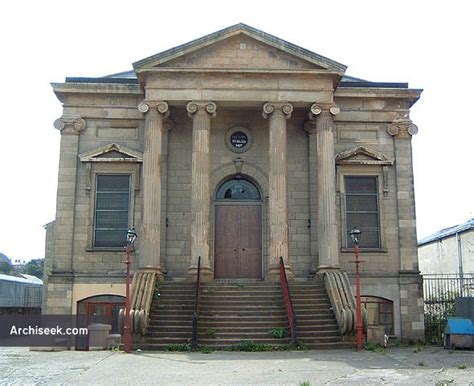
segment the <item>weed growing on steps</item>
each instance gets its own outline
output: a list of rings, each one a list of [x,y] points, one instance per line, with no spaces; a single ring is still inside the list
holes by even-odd
[[[286,336],[287,334],[287,329],[282,327],[278,327],[270,330],[269,333],[275,338],[280,339]]]

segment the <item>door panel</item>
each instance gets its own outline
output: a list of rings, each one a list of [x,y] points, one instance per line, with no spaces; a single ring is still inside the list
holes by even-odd
[[[216,228],[216,234],[215,249],[216,253],[215,272],[215,277],[226,278],[232,278],[239,277],[240,267],[240,263],[238,254],[239,242],[239,208],[236,206],[216,206],[216,220],[215,224]]]
[[[257,205],[216,205],[215,237],[215,278],[261,278],[261,206]]]

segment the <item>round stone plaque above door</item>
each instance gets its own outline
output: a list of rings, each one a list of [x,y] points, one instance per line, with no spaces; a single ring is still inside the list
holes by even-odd
[[[242,153],[247,151],[251,148],[252,144],[252,136],[250,131],[246,128],[242,126],[233,126],[227,131],[225,139],[225,144],[229,150],[235,153]]]

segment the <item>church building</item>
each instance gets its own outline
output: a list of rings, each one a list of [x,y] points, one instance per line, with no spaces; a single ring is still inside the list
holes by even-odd
[[[200,260],[200,281],[205,285],[241,283],[266,286],[279,281],[282,260],[291,287],[320,280],[326,273],[347,273],[349,294],[355,293],[354,245],[349,234],[354,227],[360,229],[361,283],[362,304],[367,308],[368,324],[383,326],[385,334],[404,341],[424,339],[422,284],[418,264],[411,137],[418,132],[409,115],[411,106],[419,99],[422,90],[409,88],[407,83],[374,82],[348,76],[344,65],[244,24],[238,24],[133,63],[133,70],[97,78],[69,77],[62,83],[52,83],[53,90],[63,107],[63,114],[53,123],[61,136],[56,219],[48,226],[44,312],[58,314],[100,314],[115,320],[125,296],[125,249],[127,229],[134,226],[138,235],[132,264],[137,290],[141,274],[152,274],[154,283],[195,283]],[[325,283],[335,313],[340,312],[332,294],[330,280]],[[150,313],[150,300],[144,313]]]

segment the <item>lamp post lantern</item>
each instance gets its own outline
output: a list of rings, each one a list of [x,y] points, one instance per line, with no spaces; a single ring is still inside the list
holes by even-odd
[[[126,353],[130,353],[132,350],[132,342],[131,319],[131,310],[130,287],[130,272],[131,256],[133,249],[135,241],[138,237],[134,227],[130,227],[127,232],[126,257],[126,296],[124,330],[124,348]]]
[[[355,257],[356,271],[356,342],[357,350],[361,350],[363,345],[364,338],[363,333],[362,318],[362,314],[360,294],[360,278],[359,265],[361,262],[359,259],[359,244],[361,235],[361,231],[355,227],[350,231],[350,235],[354,244]]]

